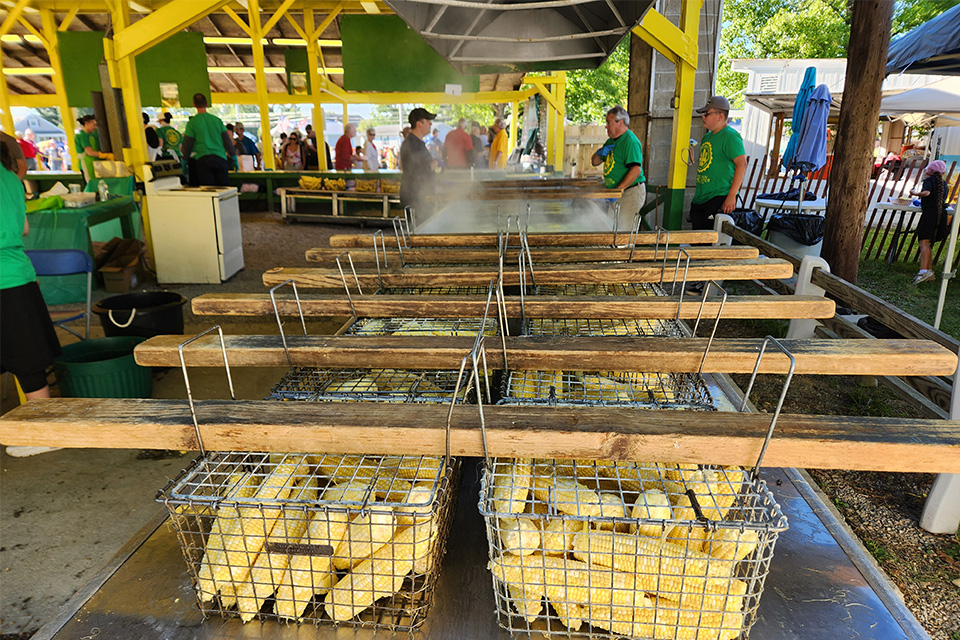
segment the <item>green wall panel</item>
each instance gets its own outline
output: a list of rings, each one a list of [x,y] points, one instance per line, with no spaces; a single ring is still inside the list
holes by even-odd
[[[461,84],[463,92],[477,92],[479,85],[479,77],[462,75],[427,44],[397,16],[348,14],[341,17],[340,25],[344,74],[344,88],[349,91],[406,91],[443,92],[446,84]]]
[[[139,84],[141,102],[144,107],[161,107],[160,83],[178,83],[180,106],[191,107],[193,93],[204,93],[211,105],[210,87],[205,46],[203,42],[203,34],[198,32],[181,32],[173,35],[135,57]]]
[[[291,73],[301,72],[306,74],[306,93],[310,95],[312,86],[310,77],[307,52],[305,48],[287,48],[284,52],[287,79],[288,93],[294,94],[293,87],[290,76]]]
[[[98,67],[104,57],[103,44],[104,32],[94,31],[58,31],[57,35],[64,81],[69,105],[75,108],[89,108],[93,106],[90,92],[101,90]]]

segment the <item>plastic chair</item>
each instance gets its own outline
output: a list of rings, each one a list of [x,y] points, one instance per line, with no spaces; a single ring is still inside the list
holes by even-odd
[[[89,339],[90,332],[92,286],[93,260],[87,252],[79,249],[45,249],[43,250],[26,250],[26,254],[30,259],[38,276],[63,276],[87,273],[86,311],[72,316],[54,321],[56,325],[81,339]],[[86,317],[86,330],[84,336],[65,324]]]

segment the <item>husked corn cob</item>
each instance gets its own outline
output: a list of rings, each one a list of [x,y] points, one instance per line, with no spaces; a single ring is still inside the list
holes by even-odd
[[[423,522],[432,516],[433,506],[433,491],[431,486],[426,484],[417,484],[410,487],[401,501],[411,506],[399,507],[395,509],[398,526],[407,526]]]
[[[519,513],[524,510],[532,482],[532,460],[528,458],[518,458],[514,459],[502,459],[493,463],[493,477],[492,498],[493,510],[498,513]]]
[[[640,494],[632,508],[631,513],[631,518],[644,519],[668,520],[673,517],[669,500],[666,494],[656,489],[650,489]],[[652,524],[644,524],[642,525],[631,525],[631,533],[659,538],[665,529],[664,525]]]
[[[550,555],[563,556],[573,548],[573,535],[587,531],[587,521],[560,517],[555,517],[546,520],[541,533],[542,539],[543,555]]]
[[[715,583],[707,586],[705,590],[698,591],[694,590],[682,591],[678,593],[665,591],[658,594],[659,601],[666,601],[675,609],[679,602],[679,608],[693,611],[716,612],[741,612],[744,606],[747,589],[747,583],[741,580],[732,579],[719,584]]]
[[[627,514],[625,504],[621,498],[611,493],[600,492],[600,516],[604,518],[625,518]],[[614,530],[614,523],[603,522],[599,524],[599,528],[603,530]]]
[[[601,606],[650,607],[650,602],[644,593],[636,576],[606,569],[600,570],[580,561],[544,556],[540,554],[525,556],[506,554],[490,562],[488,566],[495,578],[509,586],[529,588],[533,587],[542,588],[551,603],[575,603],[585,607]]]
[[[540,529],[527,518],[513,517],[505,517],[498,520],[498,529],[502,547],[506,553],[511,553],[521,555],[526,555],[536,552],[541,546],[542,542]]]
[[[588,397],[592,397],[599,394],[599,398],[606,401],[631,400],[642,394],[630,384],[625,382],[621,382],[613,378],[591,374],[583,374],[580,379],[584,389],[587,393]]]
[[[572,602],[554,601],[549,602],[555,610],[561,622],[570,630],[577,630],[582,626],[584,617],[588,615],[586,609],[580,605]]]
[[[540,614],[543,608],[543,600],[545,591],[542,585],[518,584],[507,584],[507,588],[510,598],[510,603],[513,607],[528,623],[532,623]]]
[[[535,497],[539,500],[547,503],[551,506],[555,506],[558,511],[571,515],[590,516],[597,516],[601,514],[600,497],[597,493],[571,477],[561,475],[549,476],[535,471],[533,485]]]
[[[326,386],[323,390],[324,393],[376,393],[380,391],[376,382],[376,377],[372,375],[368,375],[360,378],[355,378],[343,381],[336,381]],[[352,401],[352,399],[345,399],[342,401]]]
[[[560,398],[564,397],[565,389],[563,371],[553,371],[551,372],[516,372],[511,379],[511,387],[509,391],[510,396],[518,398],[538,398],[545,399],[549,397],[551,387],[553,388],[555,397]]]
[[[400,589],[406,576],[412,569],[416,560],[429,552],[430,538],[426,528],[414,527],[406,527],[399,530],[388,543],[379,548],[372,556],[364,560],[330,590],[325,599],[325,611],[334,621],[342,621],[354,618],[375,602],[379,598],[391,595]]]
[[[375,509],[359,514],[352,519],[343,538],[337,546],[334,555],[334,566],[339,570],[347,569],[360,563],[363,559],[372,554],[391,539],[394,535],[396,526],[396,519],[392,507],[379,506]]]
[[[267,538],[264,549],[258,556],[251,570],[249,579],[239,586],[235,585],[237,604],[241,619],[245,623],[253,619],[259,611],[263,603],[281,585],[292,557],[288,554],[267,552],[267,547],[271,542],[290,543],[300,542],[307,528],[309,520],[308,512],[301,510],[286,510],[276,522]],[[300,491],[297,498],[314,502],[319,491],[314,487],[307,487]]]
[[[753,552],[758,546],[760,541],[758,533],[753,530],[725,529],[721,528],[711,533],[708,538],[703,541],[703,551],[714,559],[712,563],[722,568],[725,575],[732,575],[737,564]]]
[[[656,612],[652,609],[621,607],[591,607],[588,621],[593,625],[625,636],[671,640],[731,640],[738,637],[742,629],[743,615],[736,613],[703,613],[696,611],[679,611],[675,609],[664,609],[658,605]]]
[[[597,466],[598,473],[616,481],[624,491],[641,492],[651,489],[663,489],[663,479],[660,465],[639,464],[631,462],[616,462],[611,465]]]
[[[371,478],[376,474],[377,465],[369,460],[365,460],[364,456],[350,455],[327,455],[323,456],[317,465],[319,472],[323,475],[330,478],[336,482],[346,482],[354,479]]]
[[[297,555],[291,558],[286,575],[281,579],[276,598],[276,608],[278,616],[300,620],[303,612],[315,594],[324,594],[337,582],[332,557],[324,555],[316,556]],[[346,532],[349,522],[347,510],[314,511],[300,542],[304,544],[337,546]],[[363,481],[356,481],[351,483],[327,488],[322,495],[322,501],[356,502],[363,500],[369,486]]]
[[[223,563],[214,566],[212,581],[218,586],[228,583],[238,584],[246,580],[272,528],[280,514],[280,510],[275,508],[265,509],[254,507],[240,507],[237,519],[230,522],[229,530],[223,532],[225,559]],[[305,476],[310,470],[303,455],[289,462],[276,466],[271,473],[264,478],[253,497],[258,500],[271,501],[287,498],[294,489],[294,483]]]
[[[440,472],[445,460],[441,457],[427,456],[404,456],[398,467],[397,473],[401,478],[419,480],[435,480]]]
[[[217,516],[212,525],[206,544],[204,553],[198,573],[198,583],[197,590],[203,602],[212,601],[216,594],[218,586],[213,579],[214,567],[224,566],[226,561],[226,553],[224,539],[224,532],[230,532],[234,526],[238,526],[239,510],[232,506],[225,506],[218,509]],[[227,483],[232,487],[225,493],[225,498],[231,499],[242,498],[249,498],[255,495],[260,478],[252,473],[238,473],[232,475]]]

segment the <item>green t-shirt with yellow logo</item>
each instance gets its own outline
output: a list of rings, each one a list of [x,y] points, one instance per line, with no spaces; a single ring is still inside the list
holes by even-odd
[[[693,203],[701,203],[718,196],[726,196],[731,188],[736,167],[733,160],[745,153],[742,137],[738,132],[728,125],[715,134],[709,131],[703,136],[699,156],[697,180]]]
[[[226,130],[225,126],[219,118],[207,112],[194,114],[189,120],[184,133],[184,137],[190,137],[194,139],[192,154],[193,158],[200,158],[208,155],[212,155],[226,159],[227,155],[224,146],[222,135]]]
[[[628,187],[645,181],[642,166],[643,157],[641,143],[632,130],[628,130],[616,139],[608,139],[603,146],[614,145],[613,149],[604,160],[603,168],[604,182],[606,188],[611,189],[617,187],[632,167],[637,166],[641,167],[640,173],[636,180],[630,185],[625,185]]]

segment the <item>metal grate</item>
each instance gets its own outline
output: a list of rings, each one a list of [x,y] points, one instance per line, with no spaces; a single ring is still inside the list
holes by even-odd
[[[608,284],[574,284],[552,285],[537,285],[537,295],[576,295],[580,296],[591,295],[633,296],[644,296],[667,295],[662,286],[656,283],[612,283]]]
[[[457,378],[457,371],[418,371],[387,369],[328,369],[298,368],[290,371],[275,385],[266,400],[277,400],[352,402],[366,401],[391,402],[441,403],[450,401],[454,394]],[[470,391],[464,387],[457,402],[468,401]]]
[[[352,335],[449,336],[476,336],[482,325],[484,336],[496,336],[498,331],[496,320],[488,319],[485,322],[480,318],[365,318],[359,320],[349,327],[345,334]]]
[[[674,320],[643,319],[557,319],[536,318],[525,321],[524,335],[555,336],[640,336],[685,337],[678,322]]]
[[[246,623],[254,618],[336,623],[408,631],[422,624],[430,606],[452,516],[459,464],[439,457],[405,456],[358,456],[249,453],[214,453],[197,459],[157,496],[167,507],[204,615],[239,617]]]
[[[385,295],[396,294],[437,295],[479,295],[488,293],[489,287],[483,286],[445,286],[443,287],[406,287],[386,288],[380,292]]]
[[[631,406],[664,409],[714,410],[713,401],[708,389],[699,375],[691,374],[665,373],[550,371],[512,371],[503,379],[501,404],[523,404],[569,406]]]
[[[788,527],[785,517],[762,480],[752,480],[744,469],[629,462],[510,459],[495,459],[483,472],[479,507],[485,521],[498,622],[512,634],[546,633],[571,638],[601,638],[613,635],[646,638],[746,639],[754,621],[778,535]]]

